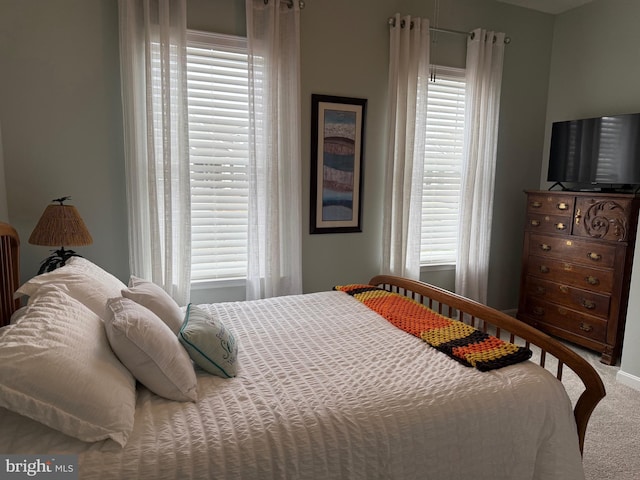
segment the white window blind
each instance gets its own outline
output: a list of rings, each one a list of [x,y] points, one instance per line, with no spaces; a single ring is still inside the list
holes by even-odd
[[[421,265],[455,265],[456,261],[458,221],[465,110],[465,70],[442,67],[437,67],[436,81],[429,83],[427,115],[427,126],[421,226]]]
[[[187,67],[191,185],[192,241],[192,282],[246,277],[247,265],[248,207],[248,78],[246,38],[196,32],[188,32]]]

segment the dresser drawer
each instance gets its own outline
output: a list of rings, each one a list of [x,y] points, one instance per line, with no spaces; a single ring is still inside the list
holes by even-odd
[[[527,213],[527,222],[526,227],[530,232],[550,233],[554,233],[568,235],[571,233],[571,220],[572,219],[556,215],[548,215],[533,213]]]
[[[607,325],[607,321],[602,319],[573,310],[559,305],[528,297],[526,301],[525,313],[536,322],[541,324],[535,326],[542,327],[547,324],[552,327],[558,328],[589,339],[601,342],[606,341]]]
[[[573,235],[616,242],[627,242],[634,233],[635,223],[631,217],[637,214],[631,198],[605,198],[581,197],[576,200],[576,207],[574,220]]]
[[[527,200],[527,213],[547,215],[564,215],[571,218],[573,214],[575,198],[574,196],[564,196],[549,194],[529,194]]]
[[[579,239],[556,237],[533,234],[530,234],[529,253],[544,257],[549,257],[559,259],[570,259],[572,263],[577,263],[598,268],[613,268],[615,261],[616,249],[615,245],[602,242],[591,242]]]
[[[614,280],[614,271],[610,269],[596,269],[581,265],[568,262],[564,262],[558,259],[540,257],[533,255],[529,257],[525,274],[563,284],[569,284],[581,288],[597,292],[608,293],[612,291]]]
[[[605,294],[601,294],[573,287],[569,285],[553,282],[536,277],[528,276],[525,283],[525,295],[536,299],[548,301],[580,311],[584,313],[608,319],[610,302],[610,296]]]

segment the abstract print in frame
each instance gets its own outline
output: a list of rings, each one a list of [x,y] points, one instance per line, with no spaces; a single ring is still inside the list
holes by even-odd
[[[367,100],[362,99],[312,94],[311,145],[311,176],[310,233],[338,233],[361,232],[361,211],[363,171],[364,122]]]

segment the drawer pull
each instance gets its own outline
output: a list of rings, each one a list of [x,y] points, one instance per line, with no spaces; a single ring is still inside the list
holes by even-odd
[[[541,286],[537,286],[535,290],[535,293],[539,295],[544,295],[546,291],[546,289],[545,288]]]
[[[581,214],[581,210],[578,208],[575,215],[575,224],[578,225],[580,224]]]
[[[545,274],[550,272],[550,268],[544,265],[540,265],[539,268],[540,272]]]
[[[560,223],[555,224],[555,228],[558,230],[565,230],[567,228],[565,224],[560,222]]]
[[[560,284],[559,289],[562,293],[567,294],[569,291],[569,287],[565,285],[561,285]]]
[[[540,248],[541,250],[546,252],[551,251],[552,247],[550,245],[546,244],[540,244]]]
[[[593,330],[593,326],[590,325],[583,322],[581,322],[579,326],[579,329],[585,332],[590,332]]]
[[[544,316],[545,312],[543,308],[541,307],[536,307],[533,309],[533,313],[538,316]]]
[[[599,261],[602,259],[602,255],[598,254],[594,252],[589,252],[587,255],[589,259],[593,260],[594,261]]]
[[[595,302],[587,300],[588,299],[583,299],[581,303],[582,306],[587,309],[594,309],[596,305]]]
[[[557,204],[557,208],[560,210],[564,210],[563,211],[568,209],[568,205],[565,202],[561,202]]]
[[[540,226],[540,221],[538,220],[531,220],[530,223],[531,226],[536,227]]]
[[[586,280],[589,285],[595,286],[599,285],[600,282],[598,278],[593,276],[589,276],[585,278],[587,279]]]
[[[542,203],[538,201],[535,201],[531,202],[531,207],[534,208],[540,208],[542,207]]]

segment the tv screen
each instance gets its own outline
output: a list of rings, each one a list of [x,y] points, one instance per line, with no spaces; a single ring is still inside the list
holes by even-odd
[[[557,122],[553,123],[552,130],[548,175],[548,181],[598,185],[640,185],[640,113]]]

